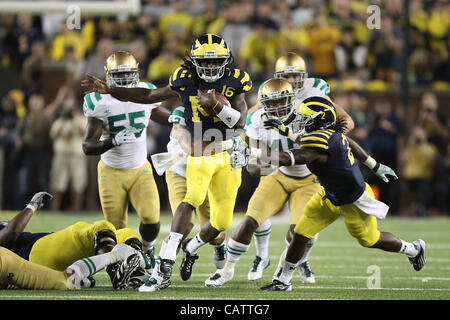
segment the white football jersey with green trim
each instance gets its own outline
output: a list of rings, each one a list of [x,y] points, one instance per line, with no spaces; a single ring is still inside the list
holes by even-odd
[[[303,100],[314,96],[325,97],[329,94],[330,88],[328,84],[325,80],[318,78],[307,78],[304,83],[303,87],[295,93],[295,99],[294,106],[297,108]]]
[[[101,160],[109,166],[118,169],[135,169],[141,167],[147,159],[147,151],[146,134],[152,110],[160,105],[158,104],[139,104],[131,102],[120,101],[108,94],[91,93],[84,96],[83,112],[85,116],[97,118],[103,122],[103,131],[100,140],[104,140],[112,137],[120,131],[126,128],[133,128],[137,139],[134,143],[116,146],[101,154]],[[138,87],[154,89],[157,87],[148,82],[139,82]]]
[[[267,145],[272,150],[287,151],[293,149],[298,149],[300,148],[295,142],[288,138],[279,134],[276,130],[264,128],[264,121],[263,117],[264,113],[264,109],[261,108],[254,111],[248,115],[244,131],[249,138],[260,141]],[[289,176],[300,177],[305,177],[311,174],[306,165],[295,165],[293,166],[282,166],[278,169],[283,173]],[[293,121],[288,127],[292,130]]]

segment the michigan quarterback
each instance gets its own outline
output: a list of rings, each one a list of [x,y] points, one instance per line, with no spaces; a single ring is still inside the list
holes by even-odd
[[[157,104],[139,104],[117,99],[109,94],[96,92],[92,92],[85,95],[83,109],[88,121],[83,142],[83,150],[86,155],[100,155],[100,160],[98,164],[98,185],[101,204],[105,218],[113,224],[117,230],[127,226],[127,216],[129,201],[136,210],[141,222],[139,228],[144,249],[153,258],[155,239],[159,233],[160,227],[159,217],[160,211],[160,203],[158,191],[153,175],[151,165],[147,159],[146,133],[150,119],[165,125],[171,113]],[[106,83],[110,86],[128,88],[138,87],[156,89],[154,85],[148,82],[139,82],[138,63],[130,53],[122,51],[117,51],[110,55],[105,62]]]
[[[280,56],[276,61],[275,66],[274,78],[288,80],[294,88],[294,106],[298,106],[304,99],[314,96],[320,96],[332,101],[329,96],[330,88],[327,82],[322,79],[316,78],[308,78],[306,63],[302,57],[292,52],[290,52],[285,55]],[[271,221],[268,219],[259,225],[254,234],[257,253],[252,266],[248,274],[248,280],[256,280],[261,278],[264,270],[270,263],[268,251],[271,228]],[[315,283],[315,277],[308,262],[308,256],[311,251],[314,244],[317,240],[318,234],[307,246],[308,250],[298,265],[298,269],[300,276],[300,280],[305,283]],[[354,123],[352,119],[342,107],[333,103],[335,106],[338,118],[346,123],[345,132],[351,131],[354,127]],[[267,175],[276,169],[259,164],[249,163],[246,169],[252,174],[262,174]],[[270,181],[265,181],[258,190],[259,196],[266,201],[270,199],[271,189],[263,186]],[[255,112],[263,106],[260,100],[256,105],[249,109],[249,114],[248,123],[252,123],[252,117],[260,118],[260,113]],[[317,179],[299,179],[298,175],[293,176],[297,178],[296,185],[311,186]],[[287,246],[291,239],[292,231],[296,222],[291,214],[290,219],[290,228],[286,235],[285,241]],[[309,198],[305,197],[298,198],[294,207],[302,209]],[[292,177],[286,170],[280,168],[272,177],[276,176],[283,177],[287,176]],[[275,272],[275,276],[278,271],[286,253],[287,247],[280,256],[278,267]],[[304,165],[303,177],[307,177],[309,171]],[[292,201],[289,201],[290,210],[292,208]],[[301,193],[301,188],[296,190],[297,193]],[[248,210],[253,210],[251,206]]]
[[[349,232],[363,247],[377,248],[390,252],[399,252],[407,255],[415,270],[419,271],[425,265],[425,242],[419,239],[411,243],[402,240],[387,232],[380,232],[377,227],[377,218],[384,219],[389,209],[387,205],[375,199],[373,192],[368,184],[364,180],[355,158],[364,162],[376,172],[380,173],[380,168],[384,169],[383,180],[387,181],[387,174],[397,178],[394,172],[387,167],[378,163],[372,158],[358,145],[342,133],[345,124],[338,119],[334,105],[329,100],[322,97],[310,97],[302,102],[299,108],[300,122],[300,128],[306,133],[292,138],[301,147],[283,152],[264,152],[260,149],[252,147],[246,153],[254,155],[264,163],[275,163],[286,166],[292,166],[300,164],[306,164],[309,170],[317,176],[323,188],[308,201],[301,216],[294,229],[294,234],[279,273],[270,284],[263,286],[261,290],[280,291],[291,290],[291,279],[298,262],[304,254],[307,244],[316,234],[342,216]],[[277,119],[269,119],[264,122],[266,127],[272,129],[285,136],[289,136],[289,129]]]
[[[88,92],[95,91],[110,93],[115,97],[139,103],[153,103],[179,96],[184,106],[186,126],[194,142],[193,154],[188,156],[186,168],[187,191],[182,203],[178,207],[173,217],[170,234],[165,253],[161,258],[161,262],[147,283],[139,289],[143,291],[155,291],[169,286],[177,249],[191,218],[192,210],[199,207],[208,195],[210,206],[210,219],[193,239],[184,242],[182,246],[184,254],[180,269],[181,278],[186,281],[191,275],[194,262],[198,257],[196,253],[199,248],[219,235],[221,231],[226,230],[231,224],[237,192],[241,182],[241,169],[232,170],[228,153],[221,150],[212,150],[204,145],[209,142],[225,140],[236,134],[236,129],[243,129],[247,110],[245,95],[253,86],[248,72],[230,68],[233,58],[224,39],[216,35],[206,34],[194,40],[190,52],[183,65],[176,69],[170,78],[168,87],[152,90],[137,88],[126,88],[112,87],[93,76],[87,75],[87,79],[82,81],[82,86],[86,87]],[[230,106],[217,98],[216,91],[228,99]],[[236,145],[242,143],[236,138]],[[208,148],[210,152],[205,152]]]

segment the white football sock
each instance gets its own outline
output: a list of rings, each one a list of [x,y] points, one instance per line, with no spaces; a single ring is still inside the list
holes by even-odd
[[[159,257],[162,257],[164,255],[167,245],[167,243],[164,239],[161,244],[159,255]]]
[[[318,232],[315,236],[306,243],[306,246],[304,254],[300,260],[298,264],[300,264],[299,265],[307,260],[308,260],[310,253],[312,249],[318,238],[319,234]]]
[[[186,249],[190,254],[195,255],[198,249],[206,243],[200,238],[200,233],[198,233],[187,243],[186,248]]]
[[[86,278],[91,275],[101,270],[110,264],[115,263],[115,259],[108,253],[104,253],[106,254],[102,254],[85,258],[78,260],[68,267],[69,268],[74,265],[78,266],[81,272],[80,277],[82,279]]]
[[[250,245],[246,245],[238,242],[231,238],[228,240],[227,253],[227,261],[235,262],[235,263],[239,260],[241,255],[246,252],[249,249]]]
[[[399,249],[399,253],[401,253],[405,254],[410,257],[416,257],[419,252],[419,250],[411,243],[401,240],[402,244],[402,246],[400,250]]]
[[[290,284],[291,282],[292,277],[297,265],[297,264],[292,263],[288,262],[285,260],[282,266],[282,272],[278,279],[285,284]]]
[[[256,230],[254,233],[255,244],[256,248],[256,255],[263,259],[267,259],[269,256],[269,242],[271,231],[271,223],[270,219],[266,219]]]
[[[168,259],[174,261],[176,260],[177,249],[180,242],[183,237],[183,234],[174,232],[170,232],[169,237],[164,253],[161,257],[163,259]]]

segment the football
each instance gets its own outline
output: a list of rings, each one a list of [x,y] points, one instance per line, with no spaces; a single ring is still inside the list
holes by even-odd
[[[225,106],[231,107],[231,105],[228,99],[219,92],[217,91],[215,91],[215,95],[217,100],[222,104]],[[212,116],[215,116],[216,114],[212,109],[212,108],[205,107],[201,107],[205,110],[205,112]],[[210,90],[201,90],[201,92],[206,93]]]

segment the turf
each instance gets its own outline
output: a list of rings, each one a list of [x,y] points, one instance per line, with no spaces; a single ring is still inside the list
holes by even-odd
[[[449,300],[450,293],[450,219],[441,217],[424,219],[400,218],[389,217],[386,221],[379,221],[379,230],[388,231],[407,241],[412,241],[418,238],[424,239],[427,244],[426,258],[427,264],[421,272],[415,272],[405,256],[395,253],[387,253],[379,250],[363,248],[348,234],[343,221],[339,220],[321,232],[310,258],[310,264],[316,276],[316,284],[301,284],[297,272],[292,280],[293,290],[289,292],[265,292],[258,290],[262,285],[269,283],[278,262],[278,258],[284,247],[284,235],[286,231],[286,217],[277,216],[272,219],[272,232],[270,246],[271,265],[265,270],[263,279],[253,282],[247,281],[247,275],[255,255],[255,248],[253,242],[247,254],[243,255],[236,267],[234,280],[219,288],[204,287],[204,281],[215,269],[212,260],[212,249],[209,245],[201,248],[191,279],[185,283],[179,276],[180,253],[174,268],[173,283],[168,289],[153,293],[140,293],[134,290],[114,291],[105,272],[101,271],[94,276],[96,283],[96,288],[71,291],[42,291],[4,290],[0,291],[0,300],[109,300],[225,300],[293,300],[302,299],[313,300],[317,299],[372,300]],[[85,213],[79,214],[42,212],[35,215],[27,227],[26,231],[37,232],[58,230],[78,221],[92,222],[103,218],[100,213],[92,214]],[[171,216],[165,213],[161,217],[161,230],[156,247],[158,252],[161,239],[169,232]],[[367,286],[373,273],[372,268],[378,269],[380,277],[379,288],[371,289]],[[137,230],[138,218],[133,212],[129,218],[129,226]],[[243,215],[237,214],[228,235],[241,219]],[[10,219],[14,214],[2,211],[0,219]],[[62,244],[60,250],[71,250]],[[194,228],[193,233],[199,230]]]

